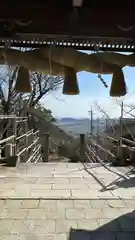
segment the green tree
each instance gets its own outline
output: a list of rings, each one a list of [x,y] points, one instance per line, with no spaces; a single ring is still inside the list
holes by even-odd
[[[37,111],[39,116],[46,121],[48,121],[55,122],[56,120],[52,115],[52,113],[50,109],[46,109],[41,103],[38,103],[38,105],[37,103],[35,107]]]

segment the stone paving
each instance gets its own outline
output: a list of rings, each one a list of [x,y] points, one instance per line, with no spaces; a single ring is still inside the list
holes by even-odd
[[[80,164],[50,163],[52,164],[32,164],[28,165],[22,164],[17,168],[0,168],[0,240],[67,240],[65,239],[74,240],[103,240],[123,240],[128,239],[135,240],[135,191],[134,187],[135,181],[135,175],[133,171],[127,179],[123,174],[129,168],[116,168],[110,167],[107,169],[96,164],[94,165],[89,164],[86,169]],[[109,190],[101,191],[105,185],[110,183],[118,178],[121,176],[120,180],[111,186]]]
[[[0,198],[58,198],[69,199],[80,198],[87,199],[92,198],[97,199],[108,198],[112,199],[129,198],[135,198],[135,189],[133,188],[135,183],[135,174],[133,173],[131,174],[129,179],[125,178],[122,174],[129,170],[126,168],[121,168],[117,169],[109,166],[109,170],[95,164],[95,166],[89,164],[85,170],[84,167],[81,163],[74,164],[62,163],[61,164],[57,163],[45,164],[22,164],[17,168],[8,168],[0,167]],[[118,182],[105,191],[101,191],[106,185],[117,179],[120,175],[122,176]]]
[[[135,239],[135,215],[133,211],[135,206],[135,201],[130,199],[126,200],[56,200],[17,200],[10,199],[6,200],[0,200],[0,240],[64,240],[68,239],[75,240],[85,239],[88,240],[107,239],[111,240],[130,239]]]

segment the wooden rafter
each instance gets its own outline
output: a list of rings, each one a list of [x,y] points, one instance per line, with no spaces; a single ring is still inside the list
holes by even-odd
[[[27,3],[23,1],[15,1],[11,2],[6,0],[1,4],[0,19],[0,37],[1,41],[0,44],[3,44],[3,38],[11,41],[13,45],[19,45],[19,43],[24,46],[33,45],[46,45],[43,43],[49,40],[57,42],[72,41],[75,47],[77,47],[76,42],[77,41],[82,49],[92,49],[97,44],[104,43],[102,44],[107,46],[101,46],[101,49],[106,49],[113,50],[117,48],[119,50],[134,50],[135,34],[135,17],[134,2],[133,0],[129,0],[127,5],[122,0],[110,2],[107,4],[104,0],[100,2],[96,0],[58,0],[34,1],[36,2],[27,1]],[[125,47],[130,45],[130,48]]]
[[[88,40],[80,39],[66,39],[62,38],[62,39],[51,37],[53,38],[49,38],[45,37],[43,40],[43,37],[38,37],[34,40],[31,39],[33,38],[24,37],[25,40],[16,39],[8,40],[9,44],[10,45],[16,47],[37,48],[41,48],[45,46],[50,44],[54,44],[58,46],[62,46],[71,47],[80,50],[90,50],[94,51],[98,48],[99,50],[104,51],[130,52],[134,52],[135,50],[135,45],[131,42],[133,41],[122,39],[99,39],[97,38]],[[0,40],[0,46],[4,46],[7,41],[3,40]]]

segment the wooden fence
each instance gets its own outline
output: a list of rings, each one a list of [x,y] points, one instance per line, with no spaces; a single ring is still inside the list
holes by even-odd
[[[28,129],[28,119],[23,117],[9,116],[0,116],[0,122],[1,122],[6,119],[6,127],[7,137],[3,139],[0,140],[0,163],[5,165],[5,161],[8,165],[17,165],[21,162],[22,162],[31,163],[29,162],[35,163],[40,162],[42,161],[42,157],[41,146],[39,135],[39,131],[34,131],[33,129],[29,130]],[[12,130],[10,132],[10,136],[8,136],[8,128],[9,126]],[[2,132],[5,132],[5,128],[1,129]]]
[[[113,149],[107,149],[105,145],[104,146],[100,143],[95,141],[95,138],[91,136],[92,137],[88,139],[87,148],[86,146],[87,151],[87,155],[88,155],[91,162],[106,162],[107,158],[109,163],[112,158],[112,160],[118,158],[121,163],[122,164],[126,163],[126,161],[134,162],[131,161],[135,159],[135,141],[130,140],[123,137],[121,137],[118,139],[116,139],[110,136],[103,133],[99,133],[99,137],[101,137],[101,139],[106,138],[107,141],[112,143],[112,147],[113,145],[112,141],[116,143],[115,149],[115,153],[111,150]],[[101,152],[105,153],[106,158],[103,158],[101,157],[99,152]],[[124,140],[124,145],[123,143]]]
[[[39,131],[35,131],[32,129],[29,130],[28,125],[28,117],[18,117],[14,116],[0,116],[0,164],[17,165],[21,162],[30,163],[44,162],[49,160],[49,150],[51,143],[51,137],[46,132],[43,137],[42,146],[39,135]],[[111,159],[115,159],[117,156],[124,159],[124,155],[126,151],[127,151],[131,159],[135,151],[135,142],[125,138],[121,137],[119,140],[105,134],[106,133],[99,133],[98,139],[95,135],[91,136],[85,140],[84,134],[80,134],[80,146],[78,141],[77,146],[73,146],[73,150],[69,145],[70,156],[72,151],[80,161],[94,162],[98,162],[103,163],[107,159],[109,163]],[[110,150],[112,149],[107,149],[106,145],[102,144],[105,138],[107,142],[112,143],[114,140],[117,144],[115,153]],[[100,153],[105,153],[106,159],[101,156]],[[67,144],[72,146],[73,144],[72,142]],[[124,140],[124,144],[122,143]]]

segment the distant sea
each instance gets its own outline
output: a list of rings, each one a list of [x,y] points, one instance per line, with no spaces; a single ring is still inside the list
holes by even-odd
[[[58,122],[54,123],[61,128],[64,131],[73,136],[81,134],[90,134],[91,132],[91,120],[87,118],[78,119],[72,118],[63,118],[56,121]],[[98,132],[102,132],[106,129],[107,125],[116,124],[119,120],[118,119],[114,119],[111,121],[112,123],[110,124],[110,121],[107,122],[106,120],[101,118],[102,119],[97,120],[93,120],[92,123],[93,129],[93,133],[96,134]]]

